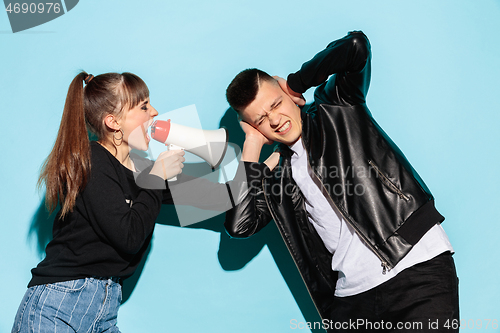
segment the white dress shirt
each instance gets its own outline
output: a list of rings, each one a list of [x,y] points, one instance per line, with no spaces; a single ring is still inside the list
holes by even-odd
[[[322,192],[323,187],[316,176],[314,176],[308,163],[307,155],[300,138],[295,144],[290,147],[294,153],[291,158],[292,176],[305,198],[306,209],[309,214],[309,220],[316,230],[327,248],[333,255],[331,269],[339,272],[339,278],[337,282],[335,295],[341,297],[355,295],[371,289],[389,280],[403,270],[416,264],[429,260],[446,251],[454,252],[445,232],[441,225],[437,224],[430,229],[403,259],[392,269],[383,274],[381,260],[375,255],[354,230],[342,217],[338,210],[326,194]]]

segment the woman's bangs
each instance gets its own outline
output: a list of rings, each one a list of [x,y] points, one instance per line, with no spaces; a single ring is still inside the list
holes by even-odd
[[[131,109],[138,105],[149,97],[149,90],[147,86],[143,80],[134,74],[130,73],[122,73],[123,81],[123,99],[121,105],[123,106],[127,106]]]

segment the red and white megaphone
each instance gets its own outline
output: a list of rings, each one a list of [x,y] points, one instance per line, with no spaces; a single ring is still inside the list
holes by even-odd
[[[205,130],[193,128],[173,123],[169,121],[157,120],[151,125],[151,137],[155,140],[165,144],[171,149],[183,149],[192,153],[198,156],[207,162],[213,169],[219,166],[222,161],[227,149],[228,141],[228,135],[226,129],[223,128],[215,130]]]

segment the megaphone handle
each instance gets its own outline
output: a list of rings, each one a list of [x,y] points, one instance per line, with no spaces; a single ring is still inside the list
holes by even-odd
[[[167,148],[168,151],[173,150],[182,150],[185,149],[181,147],[173,144],[166,144]],[[166,180],[170,182],[173,181],[177,181],[177,176],[175,176],[168,179]]]

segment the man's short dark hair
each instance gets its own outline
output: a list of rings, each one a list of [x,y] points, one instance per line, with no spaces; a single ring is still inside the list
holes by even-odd
[[[226,98],[231,107],[239,114],[244,109],[253,102],[256,97],[260,86],[263,81],[276,82],[274,78],[265,72],[255,68],[244,70],[237,75],[236,76],[229,85],[226,91]]]

